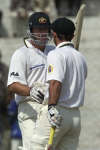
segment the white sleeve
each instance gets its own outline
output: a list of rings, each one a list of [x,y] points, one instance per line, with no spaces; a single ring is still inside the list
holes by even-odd
[[[87,64],[85,58],[84,59],[84,64],[83,62],[84,66],[85,78],[86,80],[87,76],[87,71],[88,73]]]
[[[47,59],[47,64],[48,68],[47,75],[47,82],[50,80],[56,80],[62,82],[64,78],[65,71],[63,70],[65,70],[64,67],[64,61],[63,57],[53,51],[49,53]]]
[[[85,57],[81,54],[81,55],[83,62],[84,72],[85,80],[87,78],[87,74],[88,70],[86,61]]]
[[[8,81],[7,85],[9,85],[15,82],[19,82],[19,83],[27,85],[25,84],[27,84],[26,79],[26,62],[25,57],[23,53],[21,51],[17,50],[13,55],[11,59],[10,68],[9,67]]]

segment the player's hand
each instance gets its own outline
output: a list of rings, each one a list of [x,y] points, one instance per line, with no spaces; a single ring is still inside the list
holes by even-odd
[[[30,89],[30,95],[31,99],[32,99],[37,102],[41,104],[42,104],[42,103],[44,99],[44,94],[40,91],[41,90],[35,87],[34,87]]]
[[[59,128],[61,124],[62,120],[62,117],[54,105],[49,105],[48,108],[48,119],[51,125],[56,127]]]

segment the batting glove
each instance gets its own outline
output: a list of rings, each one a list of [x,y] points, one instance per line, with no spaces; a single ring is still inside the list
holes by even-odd
[[[49,105],[48,108],[48,119],[51,125],[58,128],[60,127],[62,121],[62,117],[56,108],[55,105]]]
[[[42,103],[44,99],[44,94],[37,88],[34,87],[30,89],[30,98],[34,100],[32,101],[35,101],[41,104],[42,104]]]

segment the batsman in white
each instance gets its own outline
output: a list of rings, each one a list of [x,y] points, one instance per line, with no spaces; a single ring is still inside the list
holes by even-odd
[[[8,78],[8,101],[10,101],[13,95],[15,95],[15,99],[18,104],[18,119],[22,135],[23,149],[25,150],[29,150],[30,148],[30,142],[31,138],[34,133],[34,130],[38,116],[42,107],[43,107],[44,93],[45,95],[47,88],[48,90],[48,84],[45,84],[46,75],[47,67],[47,56],[48,52],[55,48],[54,47],[54,46],[47,45],[47,44],[51,37],[50,24],[49,16],[46,14],[42,12],[36,12],[29,17],[29,32],[26,38],[25,39],[25,43],[26,45],[16,50],[11,59]]]
[[[56,128],[53,143],[53,150],[76,150],[78,146],[81,127],[81,121],[80,112],[79,108],[84,105],[85,85],[85,80],[87,76],[87,65],[84,57],[81,53],[76,50],[71,42],[72,38],[73,38],[74,34],[75,27],[73,22],[65,17],[63,17],[56,19],[52,24],[52,26],[54,41],[56,45],[56,49],[48,54],[47,59],[48,66],[47,81],[50,85],[49,90],[49,99],[48,106],[44,106],[44,110],[43,108],[41,114],[37,121],[36,130],[35,128],[35,133],[32,138],[31,146],[31,150],[44,150],[49,138],[50,127],[55,126]]]

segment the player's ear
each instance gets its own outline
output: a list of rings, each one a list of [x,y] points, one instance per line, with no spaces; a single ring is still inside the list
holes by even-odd
[[[74,38],[75,34],[72,34],[71,39],[72,40]]]
[[[73,33],[71,41],[73,38],[74,38],[75,34],[74,35]]]
[[[52,32],[54,38],[58,37],[57,36],[56,32]]]

